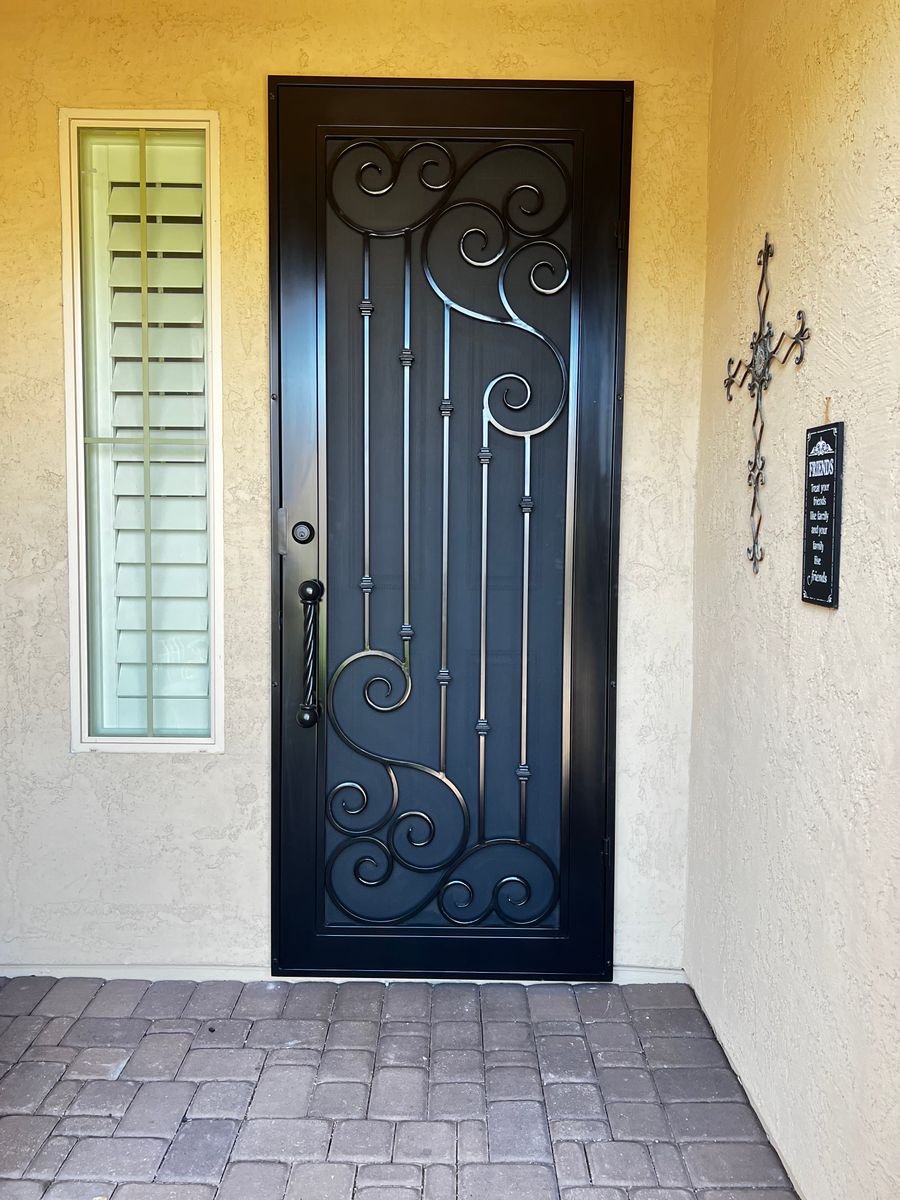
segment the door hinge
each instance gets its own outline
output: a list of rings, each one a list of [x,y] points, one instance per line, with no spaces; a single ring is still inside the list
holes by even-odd
[[[611,853],[611,839],[608,837],[604,837],[603,842],[603,854],[608,863],[610,859]]]
[[[616,228],[616,241],[617,247],[620,251],[625,249],[626,243],[627,221],[623,218],[617,221]]]
[[[287,509],[283,507],[278,507],[276,514],[276,550],[279,555],[285,556],[288,550],[287,537]]]

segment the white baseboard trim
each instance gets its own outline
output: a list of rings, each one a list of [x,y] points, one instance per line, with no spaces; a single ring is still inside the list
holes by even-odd
[[[618,984],[647,983],[684,983],[688,981],[684,970],[680,968],[659,967],[624,964],[614,964],[614,982]]]
[[[260,965],[186,964],[158,963],[74,964],[35,963],[31,964],[0,964],[0,976],[43,975],[57,977],[79,977],[145,979],[151,980],[170,979],[201,981],[218,980],[256,981],[272,978],[269,967]],[[685,972],[678,968],[653,967],[628,964],[614,966],[614,980],[615,984],[686,982]],[[283,977],[301,979],[305,976]]]

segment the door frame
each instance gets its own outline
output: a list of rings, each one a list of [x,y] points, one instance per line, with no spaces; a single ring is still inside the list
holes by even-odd
[[[298,974],[279,962],[281,881],[282,747],[283,696],[282,691],[282,567],[288,535],[282,502],[282,426],[281,387],[278,99],[282,88],[314,87],[439,89],[574,90],[622,93],[623,105],[619,200],[620,219],[616,233],[619,252],[616,280],[614,393],[609,467],[611,475],[608,520],[607,589],[597,599],[598,629],[605,629],[606,695],[602,703],[605,709],[605,760],[602,861],[596,867],[604,870],[603,913],[598,915],[599,969],[584,978],[609,982],[613,973],[617,643],[625,336],[634,85],[629,81],[559,80],[506,80],[316,76],[276,76],[268,78],[268,153],[270,397],[271,617],[271,789],[271,968],[273,976]],[[414,966],[385,973],[372,968],[352,971],[360,977],[423,977]],[[335,970],[304,967],[303,975],[335,977]],[[318,461],[319,439],[302,452],[306,461]],[[572,730],[590,720],[573,708],[571,718]],[[520,973],[493,971],[490,978],[521,978]],[[428,977],[458,978],[457,972],[429,971]],[[570,979],[571,975],[548,972],[542,978]]]

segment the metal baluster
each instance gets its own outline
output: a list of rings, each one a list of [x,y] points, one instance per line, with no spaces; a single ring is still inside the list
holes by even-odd
[[[519,781],[519,838],[526,841],[527,811],[527,789],[530,772],[527,759],[528,679],[529,599],[530,533],[530,524],[534,503],[531,493],[531,436],[526,436],[524,440],[524,474],[523,493],[520,505],[523,516],[523,563],[522,586],[521,647],[521,704],[520,727],[520,760],[516,770],[516,775]]]
[[[414,358],[410,345],[411,317],[411,238],[408,231],[404,237],[404,345],[399,357],[403,370],[403,623],[400,630],[400,636],[403,642],[403,660],[407,673],[410,665],[410,641],[414,632],[410,622],[410,373]]]
[[[449,555],[449,474],[450,418],[453,408],[450,398],[450,357],[451,309],[445,302],[443,317],[443,396],[440,406],[443,430],[442,503],[442,570],[440,667],[437,678],[440,689],[440,736],[439,769],[443,775],[446,771],[447,713],[447,691],[451,678],[448,666],[448,577]]]
[[[370,514],[371,498],[370,475],[370,324],[374,309],[370,296],[370,235],[366,232],[363,236],[363,296],[358,307],[363,321],[363,479],[364,531],[363,574],[359,585],[363,593],[364,649],[370,649],[370,598],[374,585],[370,570]]]
[[[488,553],[488,469],[493,454],[488,445],[490,423],[488,409],[486,404],[483,416],[483,430],[482,445],[478,455],[482,468],[481,541],[480,624],[480,672],[479,695],[479,717],[475,728],[479,739],[479,760],[478,839],[481,843],[485,837],[485,777],[486,737],[490,729],[486,714],[486,653],[487,631],[487,575]]]

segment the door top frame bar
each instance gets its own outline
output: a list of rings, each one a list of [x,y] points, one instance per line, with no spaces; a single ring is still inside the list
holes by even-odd
[[[634,82],[629,80],[615,81],[606,80],[530,79],[505,80],[473,78],[452,78],[332,76],[296,76],[274,75],[268,78],[269,88],[296,87],[336,87],[381,88],[394,87],[402,89],[447,89],[478,90],[483,89],[528,90],[542,89],[568,91],[622,92],[627,102],[634,98]]]

